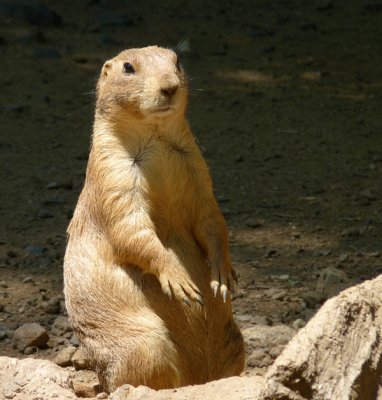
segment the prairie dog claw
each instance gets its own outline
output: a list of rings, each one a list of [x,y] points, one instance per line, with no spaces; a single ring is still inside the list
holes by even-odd
[[[220,292],[223,298],[224,303],[226,302],[227,296],[227,289],[228,291],[226,284],[225,286],[224,284],[220,286]]]
[[[229,293],[232,299],[232,294],[234,291],[235,281],[237,281],[237,275],[233,269],[227,274],[222,273],[217,268],[212,271],[212,279],[210,285],[215,298],[220,287],[220,293],[223,299],[225,304],[227,300],[227,293]]]
[[[217,281],[212,281],[210,285],[212,290],[214,294],[214,297],[216,297],[219,286],[219,282]]]

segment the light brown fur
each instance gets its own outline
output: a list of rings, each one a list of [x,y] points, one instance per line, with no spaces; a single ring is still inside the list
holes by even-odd
[[[67,309],[74,329],[94,366],[105,389],[111,392],[122,384],[145,385],[157,389],[204,383],[211,380],[240,374],[244,364],[243,338],[232,317],[230,297],[227,293],[235,278],[230,262],[227,229],[214,197],[208,169],[184,116],[187,98],[187,80],[174,51],[156,47],[125,50],[104,65],[97,87],[98,94],[93,137],[85,184],[68,230],[69,236],[64,268]],[[126,62],[133,66],[135,73],[126,72]]]

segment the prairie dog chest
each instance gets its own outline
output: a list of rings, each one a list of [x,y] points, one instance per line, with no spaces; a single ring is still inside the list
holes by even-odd
[[[187,207],[190,199],[192,199],[194,194],[201,187],[200,172],[198,166],[198,154],[196,153],[194,145],[185,139],[179,138],[170,138],[158,136],[143,140],[130,149],[132,164],[131,172],[139,177],[141,187],[147,197],[153,204],[166,202],[166,208],[180,206]]]

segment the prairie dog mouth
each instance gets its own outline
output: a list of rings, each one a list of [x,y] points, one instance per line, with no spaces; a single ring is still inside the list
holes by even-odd
[[[169,105],[164,106],[160,107],[159,107],[154,110],[154,112],[159,112],[161,113],[169,111],[174,109],[174,107]]]

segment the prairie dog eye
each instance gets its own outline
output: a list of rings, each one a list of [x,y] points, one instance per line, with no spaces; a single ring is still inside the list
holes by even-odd
[[[135,72],[134,68],[133,67],[130,63],[126,62],[125,64],[124,62],[123,68],[125,73],[128,74],[134,74]]]

